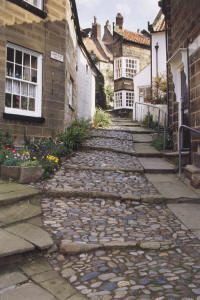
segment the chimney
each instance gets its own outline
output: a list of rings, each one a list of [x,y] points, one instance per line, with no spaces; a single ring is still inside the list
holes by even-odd
[[[116,27],[117,25],[119,29],[123,29],[123,15],[122,17],[121,13],[118,13],[116,17]]]
[[[97,19],[98,18],[94,17],[94,23],[92,25],[92,32],[91,37],[94,38],[101,38],[101,25],[97,23]]]

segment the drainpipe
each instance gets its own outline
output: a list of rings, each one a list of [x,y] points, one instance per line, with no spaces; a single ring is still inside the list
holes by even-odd
[[[159,48],[158,41],[155,46],[156,54],[156,76],[158,80],[158,50]],[[157,86],[157,101],[158,99],[158,84]]]
[[[187,54],[188,70],[188,110],[189,110],[188,114],[189,118],[188,122],[190,123],[187,125],[191,127],[191,117],[190,112],[191,114],[190,96],[190,72],[189,61],[190,63],[189,54],[189,44],[190,42],[188,37],[187,40]],[[191,165],[192,161],[192,153],[191,148],[192,144],[191,139],[191,133],[189,130],[189,162]]]

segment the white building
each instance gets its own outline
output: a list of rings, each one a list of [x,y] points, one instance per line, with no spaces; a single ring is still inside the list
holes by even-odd
[[[167,58],[166,51],[166,39],[165,22],[165,18],[161,10],[160,10],[152,25],[149,25],[149,29],[151,36],[151,63],[147,66],[140,72],[134,77],[134,85],[135,95],[134,102],[141,103],[148,102],[152,96],[152,89],[154,82],[155,78],[161,78],[166,79],[166,62]],[[147,111],[147,108],[142,105],[135,105],[134,103],[134,111],[136,106],[137,106],[137,120],[139,121],[143,118]],[[133,117],[135,120],[135,113],[133,110]],[[143,107],[144,108],[138,108]]]
[[[88,54],[85,48],[81,46],[79,46],[78,51],[78,63],[77,78],[78,100],[78,117],[79,119],[88,120],[92,120],[94,116],[95,110],[95,95],[96,91],[95,88],[96,84],[95,81],[96,75],[96,71],[94,66],[88,56]]]

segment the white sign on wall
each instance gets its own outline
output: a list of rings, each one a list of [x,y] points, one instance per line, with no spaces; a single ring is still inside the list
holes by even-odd
[[[64,56],[56,52],[52,51],[51,52],[51,58],[58,61],[63,62],[64,60]]]

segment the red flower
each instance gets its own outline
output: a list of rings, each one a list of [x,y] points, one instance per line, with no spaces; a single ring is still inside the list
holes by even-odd
[[[14,150],[12,150],[13,153],[17,153],[16,152],[15,148]]]
[[[9,150],[11,148],[7,146],[7,147],[4,148],[7,150]]]
[[[18,137],[15,135],[14,138],[15,139]]]

